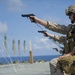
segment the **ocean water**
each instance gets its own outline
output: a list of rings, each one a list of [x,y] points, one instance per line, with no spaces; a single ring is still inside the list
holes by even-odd
[[[20,62],[30,61],[28,60],[30,59],[29,56],[22,56],[20,57],[0,57],[0,64],[7,64],[15,61]],[[35,61],[42,60],[46,61],[50,61],[50,60],[59,56],[60,55],[47,55],[43,56],[34,56],[33,59]]]

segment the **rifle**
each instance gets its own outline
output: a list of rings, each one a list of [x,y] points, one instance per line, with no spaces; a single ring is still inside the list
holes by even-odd
[[[30,16],[36,16],[33,14],[23,14],[20,16],[30,18]],[[31,18],[31,22],[35,22],[34,18]]]

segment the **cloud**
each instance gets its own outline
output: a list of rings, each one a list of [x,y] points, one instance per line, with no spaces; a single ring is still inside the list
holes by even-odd
[[[33,48],[35,48],[35,50],[38,49],[36,50],[45,49],[49,49],[54,47],[56,45],[53,43],[51,43],[50,39],[45,37],[46,38],[39,38],[41,39],[37,38],[36,40]]]
[[[0,33],[2,33],[7,32],[8,28],[7,25],[1,22],[0,23]]]
[[[7,8],[11,11],[22,11],[22,10],[24,6],[23,2],[21,1],[23,0],[8,0],[9,2],[8,3],[8,7],[10,8]]]

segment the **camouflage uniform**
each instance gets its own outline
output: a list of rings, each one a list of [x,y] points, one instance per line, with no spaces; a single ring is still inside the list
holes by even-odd
[[[54,36],[49,35],[50,38],[53,39],[56,43],[56,41],[60,43],[60,44],[64,44],[65,40],[66,42],[66,37],[64,36],[60,36],[51,34]]]
[[[68,25],[68,26],[56,24],[51,22],[47,22],[47,24],[46,28],[47,28],[55,32],[56,32],[67,35],[70,31],[71,29],[71,27],[73,24]],[[62,70],[61,72],[60,66],[57,59],[59,58],[56,58],[50,61],[50,65],[51,75],[66,75]],[[60,43],[61,43],[65,44],[66,37],[60,36],[55,36],[53,39],[59,42]],[[67,41],[66,43],[66,45],[63,46],[66,46],[67,44]],[[72,47],[71,49],[73,49]],[[68,53],[68,52],[67,51],[67,53]]]
[[[47,24],[46,28],[47,28],[53,31],[64,34],[67,34],[68,31],[70,26],[58,25],[54,23],[50,22],[47,22]],[[49,64],[50,66],[51,75],[64,75],[64,73],[61,69],[60,71],[60,66],[57,59],[59,58],[55,58],[51,60]],[[55,39],[54,40],[59,42],[60,43],[64,44],[66,39],[66,37],[62,36],[53,35],[55,36],[51,39]],[[64,39],[65,39],[65,40],[64,41]]]
[[[51,75],[65,75],[63,71],[61,69],[60,71],[60,66],[58,62],[58,58],[55,58],[51,60],[49,64],[50,65],[50,69]]]
[[[35,17],[30,17],[30,19],[34,19],[35,20],[35,23],[38,23],[46,27],[47,29],[52,30],[52,31],[66,35],[70,32],[71,33],[70,31],[71,31],[71,28],[74,22],[75,23],[75,4],[68,7],[66,10],[66,15],[69,16],[70,19],[72,24],[68,25],[68,26],[65,26],[65,25],[56,24],[52,22],[49,22],[48,21],[46,22]],[[54,59],[50,61],[50,67],[52,68],[50,70],[51,70],[51,75],[65,75],[63,70],[60,69],[60,66],[58,62],[58,58]],[[70,47],[68,48],[69,50],[73,50],[73,51],[69,51],[69,52],[73,52],[75,50],[74,47],[75,47],[75,45],[74,44],[72,44],[73,42],[72,39],[75,40],[75,39],[72,38],[71,36],[71,42],[72,42],[71,44],[69,44],[70,45]],[[71,47],[71,44],[72,44],[72,47]],[[59,39],[58,40],[60,42]],[[67,45],[67,42],[66,42]],[[74,54],[74,53],[71,53]],[[73,19],[73,20],[72,20]],[[75,33],[75,32],[74,33]],[[70,35],[70,34],[69,35]],[[75,36],[74,36],[75,37]],[[67,37],[66,37],[67,38]],[[61,39],[62,40],[62,39]],[[75,42],[75,41],[74,41]],[[70,42],[69,43],[70,43]],[[64,45],[65,46],[65,45]],[[66,47],[65,47],[66,48]]]
[[[66,48],[68,48],[69,51],[66,53],[70,53],[73,49],[73,53],[75,49],[75,4],[70,6],[66,9],[66,15],[69,16],[72,24],[71,24],[67,26],[53,23],[54,22],[47,22],[47,24],[46,28],[55,32],[60,33],[66,35],[67,35],[66,38],[67,42],[65,43],[69,46],[64,48],[68,49]],[[59,61],[58,62],[58,58],[52,59],[49,64],[50,64],[51,75],[72,75],[72,73],[74,73],[73,75],[75,75],[75,68],[75,64],[73,64],[73,60],[75,60],[75,56],[69,56],[71,57],[64,58]],[[64,72],[65,70],[65,74]],[[65,47],[65,44],[64,45]],[[58,63],[59,62],[61,63]],[[61,68],[63,69],[60,69]]]

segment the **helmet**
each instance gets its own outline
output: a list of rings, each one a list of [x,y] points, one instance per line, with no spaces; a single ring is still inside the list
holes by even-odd
[[[71,5],[66,9],[66,14],[68,17],[70,13],[75,13],[75,4]]]

